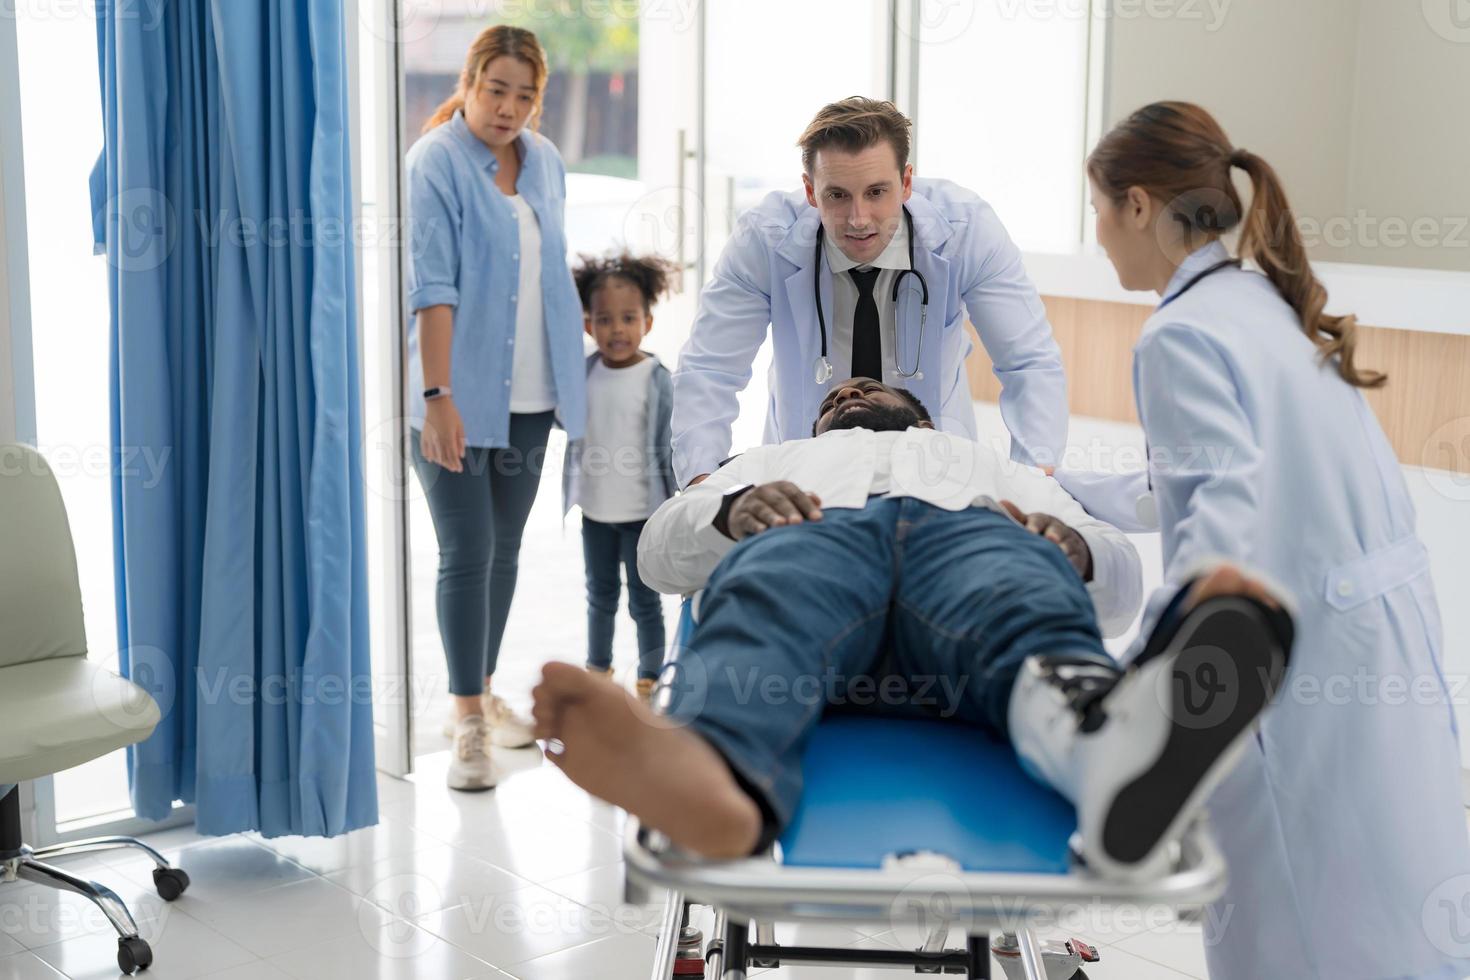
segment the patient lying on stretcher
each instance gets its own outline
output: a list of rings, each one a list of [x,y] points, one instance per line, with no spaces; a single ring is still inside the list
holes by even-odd
[[[578,786],[625,809],[684,849],[713,859],[745,856],[767,848],[791,818],[801,794],[801,761],[807,737],[830,705],[869,703],[879,710],[951,718],[1009,739],[1026,768],[1075,803],[1083,859],[1100,874],[1124,878],[1158,874],[1167,848],[1225,772],[1285,673],[1291,642],[1291,622],[1262,585],[1229,565],[1216,568],[1184,587],[1125,669],[1104,651],[1100,634],[1127,628],[1141,596],[1138,556],[1124,535],[1087,515],[1053,480],[972,441],[936,431],[924,407],[907,392],[866,378],[836,384],[820,408],[812,438],[752,449],[662,507],[649,519],[639,545],[642,579],[665,593],[704,590],[694,637],[667,671],[661,717],[606,680],[565,664],[548,664],[533,696],[537,737],[561,743],[551,757]]]

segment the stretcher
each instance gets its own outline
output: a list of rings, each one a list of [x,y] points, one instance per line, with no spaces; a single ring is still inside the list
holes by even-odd
[[[742,980],[752,971],[797,965],[888,967],[913,973],[958,975],[989,980],[993,955],[1010,980],[1081,980],[1098,950],[1080,939],[1040,941],[1035,926],[1068,921],[1080,912],[1116,906],[1190,908],[1216,900],[1226,886],[1226,865],[1202,816],[1176,842],[1169,868],[1155,879],[1126,883],[1099,877],[1082,865],[1071,842],[1077,823],[1070,803],[1023,771],[1010,745],[977,728],[936,720],[843,714],[824,717],[809,741],[803,761],[804,794],[793,818],[769,853],[735,861],[707,862],[685,855],[630,817],[626,828],[625,859],[629,883],[638,888],[668,890],[652,973],[653,980],[687,976]],[[775,923],[833,923],[882,931],[896,942],[889,948],[819,947],[776,943]],[[673,653],[687,648],[694,630],[695,605],[685,600]],[[690,908],[699,905],[714,910],[714,929],[708,938],[690,924]]]

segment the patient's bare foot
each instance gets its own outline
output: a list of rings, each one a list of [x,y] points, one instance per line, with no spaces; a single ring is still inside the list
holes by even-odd
[[[761,827],[760,807],[739,787],[722,756],[696,733],[673,725],[613,683],[569,664],[547,663],[540,684],[533,690],[536,737],[561,741],[563,752],[548,754],[573,782],[596,796],[630,812],[646,826],[664,833],[674,844],[708,858],[722,859],[749,856],[759,838]]]

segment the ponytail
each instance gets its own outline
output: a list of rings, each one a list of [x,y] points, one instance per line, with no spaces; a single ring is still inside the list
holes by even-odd
[[[1245,171],[1253,185],[1252,201],[1239,239],[1239,253],[1260,268],[1299,317],[1304,334],[1316,345],[1324,360],[1335,359],[1339,375],[1353,387],[1376,388],[1386,384],[1386,374],[1360,369],[1355,364],[1358,324],[1354,315],[1333,316],[1324,313],[1328,292],[1312,272],[1298,228],[1277,173],[1266,160],[1244,149],[1232,151],[1231,164]]]
[[[1302,331],[1349,385],[1377,389],[1387,381],[1386,375],[1356,366],[1357,318],[1324,314],[1328,292],[1312,272],[1299,231],[1277,174],[1264,159],[1244,149],[1235,149],[1218,122],[1201,107],[1185,102],[1158,102],[1139,109],[1104,136],[1087,160],[1087,174],[1114,202],[1124,200],[1130,187],[1140,187],[1153,197],[1169,203],[1170,217],[1181,223],[1190,239],[1214,240],[1241,223],[1240,256],[1258,266],[1297,315]],[[1241,168],[1251,179],[1253,191],[1249,210],[1245,210],[1231,178],[1231,167]]]
[[[440,105],[424,126],[421,132],[426,133],[451,120],[457,112],[463,109],[465,104],[465,96],[460,91],[456,91],[453,95]]]

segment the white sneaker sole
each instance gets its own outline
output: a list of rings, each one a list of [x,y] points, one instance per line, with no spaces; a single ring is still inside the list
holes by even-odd
[[[534,738],[530,731],[520,726],[495,726],[491,728],[490,738],[491,744],[497,747],[515,749],[528,747],[534,744]],[[455,721],[451,719],[445,722],[441,730],[445,738],[453,739],[455,732]]]
[[[492,766],[488,773],[458,771],[451,766],[447,778],[447,785],[451,789],[463,792],[480,792],[494,788],[498,781],[498,775]]]
[[[1083,841],[1088,862],[1105,875],[1122,878],[1151,876],[1157,872],[1162,852],[1230,771],[1284,678],[1288,657],[1260,606],[1235,596],[1211,599],[1189,615],[1163,652],[1122,680],[1103,707],[1111,715],[1140,720],[1165,709],[1155,755],[1112,790]]]

